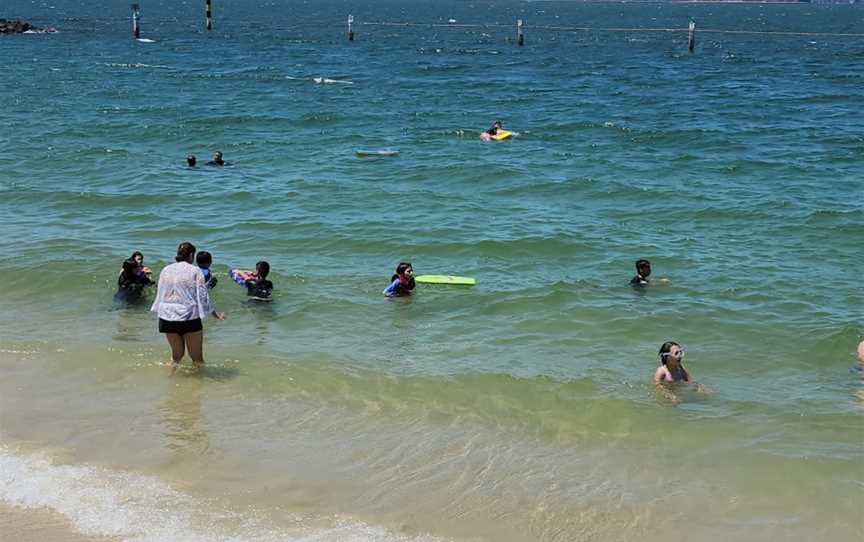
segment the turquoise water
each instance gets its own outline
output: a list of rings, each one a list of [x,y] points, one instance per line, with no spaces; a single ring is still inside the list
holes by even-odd
[[[142,43],[132,41],[128,6],[11,1],[3,15],[61,29],[56,35],[3,36],[0,66],[15,77],[0,88],[0,206],[4,234],[0,240],[0,365],[0,459],[4,501],[57,508],[84,530],[128,539],[519,540],[612,540],[715,539],[857,540],[863,536],[864,443],[860,375],[850,369],[863,332],[860,243],[864,236],[864,75],[862,38],[711,34],[706,29],[864,33],[861,6],[399,2],[266,5],[240,0],[217,2],[215,31],[204,34],[201,5],[142,3]],[[169,380],[161,367],[168,350],[146,305],[118,311],[111,301],[121,260],[137,249],[158,273],[185,239],[212,253],[220,283],[211,296],[228,321],[207,323],[205,372]],[[683,393],[677,407],[656,399],[651,381],[659,345],[669,339],[684,344],[688,370],[714,394]],[[412,299],[384,300],[380,293],[399,260],[410,260],[418,273],[476,276],[474,288],[421,286]],[[271,262],[276,301],[268,307],[252,307],[226,276],[230,267],[250,267],[261,258]],[[356,42],[345,40],[344,18],[350,11],[358,21],[498,23],[527,19],[525,48],[515,47],[512,28],[383,27],[355,24]],[[684,27],[692,16],[698,23],[696,53],[686,53],[686,33],[555,32],[530,26]],[[637,292],[627,286],[636,258],[648,258],[668,283]],[[518,135],[508,142],[485,144],[476,135],[498,117]],[[202,163],[220,149],[233,167],[186,169],[183,158],[193,152]],[[398,158],[357,158],[356,149],[399,148]]]

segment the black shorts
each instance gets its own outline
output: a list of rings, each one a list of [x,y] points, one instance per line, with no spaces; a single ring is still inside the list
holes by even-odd
[[[195,332],[202,331],[203,328],[201,319],[197,318],[192,320],[184,321],[169,321],[160,318],[158,322],[158,328],[159,332],[169,334],[177,334],[182,335]]]

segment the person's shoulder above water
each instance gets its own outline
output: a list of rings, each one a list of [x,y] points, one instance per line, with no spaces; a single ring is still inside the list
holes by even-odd
[[[649,261],[645,259],[640,259],[635,262],[636,271],[636,275],[631,279],[629,284],[632,286],[645,286],[649,284],[649,278],[651,274],[651,265]]]
[[[212,166],[222,167],[232,165],[228,162],[224,161],[222,153],[217,151],[213,156],[213,158],[210,162],[209,160],[206,165]]]
[[[273,283],[267,279],[270,271],[270,264],[266,261],[260,261],[256,263],[256,268],[255,272],[233,269],[229,273],[229,277],[238,284],[246,287],[248,296],[261,300],[270,300],[274,287]]]

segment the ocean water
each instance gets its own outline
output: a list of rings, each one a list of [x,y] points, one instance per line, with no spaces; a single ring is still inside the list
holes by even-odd
[[[864,332],[861,247],[864,236],[864,37],[712,34],[705,29],[864,34],[861,6],[672,4],[585,4],[574,2],[266,2],[214,0],[215,30],[203,33],[203,2],[142,1],[142,42],[133,41],[127,3],[4,0],[0,15],[60,29],[57,34],[0,36],[0,220],[0,499],[24,506],[49,506],[69,516],[81,531],[129,540],[537,540],[861,540],[864,535],[864,399],[853,353]],[[112,301],[120,261],[139,249],[157,274],[185,239],[212,253],[219,284],[211,296],[228,320],[206,323],[205,370],[168,377],[163,364],[169,353],[147,304],[119,309]],[[659,346],[668,339],[682,343],[691,375],[714,393],[681,390],[677,406],[658,398],[651,382]],[[399,260],[410,260],[418,273],[476,276],[476,288],[420,286],[410,299],[385,300],[380,293]],[[251,306],[226,271],[269,260],[277,299],[270,306]],[[697,20],[697,51],[689,55],[685,32],[546,31],[533,26],[683,28]],[[627,286],[636,258],[650,258],[659,282],[640,292]],[[507,142],[482,143],[477,134],[499,118],[518,135]],[[186,169],[188,152],[204,162],[218,149],[232,167]],[[450,19],[479,27],[375,26],[368,22],[446,23]],[[356,150],[398,148],[397,158],[359,158]],[[525,48],[514,45],[517,18],[527,20]],[[355,15],[356,41],[346,41],[346,14]]]

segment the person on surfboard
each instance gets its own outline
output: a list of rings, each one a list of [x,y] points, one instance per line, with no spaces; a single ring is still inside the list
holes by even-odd
[[[487,131],[481,132],[480,136],[481,140],[488,141],[492,140],[492,136],[497,135],[498,131],[503,129],[502,123],[500,120],[496,120],[493,124]]]

